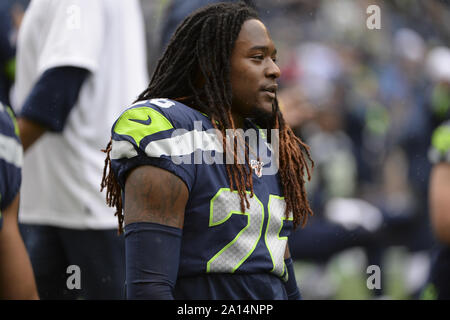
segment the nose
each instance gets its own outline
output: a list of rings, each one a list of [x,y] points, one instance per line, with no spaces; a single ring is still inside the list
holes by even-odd
[[[267,59],[270,61],[267,67],[265,72],[266,76],[267,77],[275,79],[279,78],[281,75],[281,71],[278,66],[272,59]]]

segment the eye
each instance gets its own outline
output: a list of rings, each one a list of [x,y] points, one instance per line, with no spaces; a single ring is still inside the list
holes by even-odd
[[[264,60],[264,55],[260,54],[262,55],[256,55],[252,57],[252,59],[263,60]]]
[[[272,58],[272,60],[274,63],[278,63],[276,62],[278,61],[276,57]]]

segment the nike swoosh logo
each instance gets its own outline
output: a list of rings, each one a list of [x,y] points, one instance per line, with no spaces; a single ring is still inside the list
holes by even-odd
[[[140,124],[145,125],[147,126],[151,124],[152,121],[149,115],[147,120],[131,119],[127,119],[130,121],[132,121]]]

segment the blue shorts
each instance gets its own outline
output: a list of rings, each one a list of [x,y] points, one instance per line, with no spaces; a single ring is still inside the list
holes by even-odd
[[[117,235],[117,230],[79,230],[37,225],[21,224],[20,229],[32,263],[40,299],[88,299],[124,299],[125,272],[124,237]],[[77,281],[74,277],[76,272],[68,266],[79,266],[79,290],[77,286]]]

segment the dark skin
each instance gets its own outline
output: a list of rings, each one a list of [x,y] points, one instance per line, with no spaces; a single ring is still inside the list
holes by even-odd
[[[19,128],[21,141],[22,141],[23,148],[25,152],[47,131],[47,128],[40,124],[31,120],[24,118],[18,118],[17,120]]]
[[[33,271],[29,257],[19,231],[18,222],[19,194],[18,194],[11,204],[2,212],[3,218],[3,225],[0,231],[0,260],[2,263],[0,267],[0,299],[15,300],[34,300],[39,299],[34,277]]]
[[[272,111],[272,107],[277,89],[276,80],[280,77],[281,73],[279,68],[276,64],[276,59],[277,51],[264,24],[260,20],[252,19],[246,21],[243,25],[234,47],[231,57],[231,73],[230,77],[233,95],[232,108],[232,113],[233,119],[237,128],[242,128],[244,119],[248,117],[253,117],[260,113],[271,115]],[[267,89],[273,91],[268,93]]]
[[[179,228],[183,227],[185,207],[189,196],[187,187],[182,180],[173,174],[166,170],[151,166],[142,166],[133,170],[129,175],[126,182],[125,191],[125,205],[124,209],[125,215],[125,225],[135,222],[150,222]]]
[[[233,94],[232,109],[233,120],[237,128],[242,128],[245,118],[260,112],[271,114],[275,95],[263,90],[269,87],[276,90],[276,80],[280,75],[280,70],[275,63],[276,55],[276,49],[263,23],[255,19],[251,19],[244,23],[237,39],[231,57],[231,82]],[[142,166],[133,170],[127,178],[125,188],[125,205],[124,209],[125,225],[135,222],[151,222],[179,228],[183,228],[185,209],[189,196],[188,188],[180,178],[165,170],[151,166]],[[290,256],[288,248],[286,248],[285,259]]]
[[[450,245],[450,200],[448,196],[450,189],[450,164],[446,163],[439,163],[432,168],[429,192],[429,198],[431,222],[436,237],[443,243]]]

